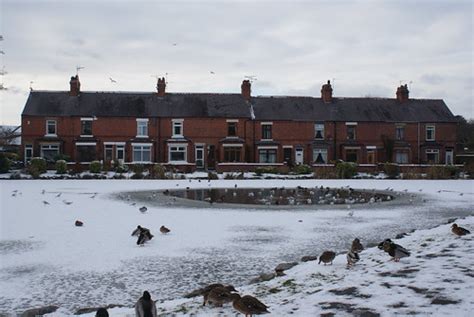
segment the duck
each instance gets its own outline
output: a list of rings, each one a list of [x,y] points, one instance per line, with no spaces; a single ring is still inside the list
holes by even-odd
[[[336,253],[332,251],[324,251],[321,255],[319,259],[318,265],[319,264],[322,262],[323,262],[325,266],[328,262],[329,263],[332,265],[332,261],[333,261],[336,255]]]
[[[239,294],[235,293],[231,295],[234,309],[235,309],[246,316],[250,316],[263,314],[270,313],[268,310],[269,307],[264,304],[259,300],[253,296],[247,295],[241,297]]]
[[[233,285],[228,285],[226,286],[220,283],[213,283],[215,284],[210,284],[200,290],[200,295],[204,296],[203,297],[203,306],[205,306],[208,301],[208,297],[210,292],[215,288],[224,288],[228,290],[230,292],[236,292],[236,290]]]
[[[218,286],[213,288],[212,288],[207,295],[208,296],[204,295],[204,301],[203,305],[204,307],[205,303],[210,303],[218,307],[222,307],[223,304],[226,303],[232,302],[232,290],[236,290],[231,286],[227,287],[228,286],[224,286],[222,287]]]
[[[351,250],[355,251],[359,253],[364,250],[364,248],[362,244],[361,244],[359,239],[357,238],[355,238],[352,243],[351,248]]]
[[[452,228],[452,232],[458,236],[463,236],[471,233],[470,232],[470,231],[464,228],[460,227],[455,223],[450,227]]]
[[[348,267],[352,266],[360,260],[359,253],[364,249],[358,238],[355,238],[352,243],[350,251],[348,252],[346,257],[347,259],[347,263]]]
[[[166,234],[170,232],[170,229],[163,225],[160,227],[160,231],[162,234]]]
[[[395,243],[390,239],[386,239],[382,244],[382,249],[386,252],[392,257],[395,262],[399,262],[401,258],[410,256],[410,252],[402,246]],[[379,243],[379,247],[380,249],[380,245]]]

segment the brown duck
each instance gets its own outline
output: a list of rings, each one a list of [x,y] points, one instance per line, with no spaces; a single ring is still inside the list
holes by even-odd
[[[238,294],[231,294],[234,309],[235,309],[246,316],[258,315],[262,314],[271,313],[267,309],[268,307],[256,298],[250,295],[246,295],[242,297]]]
[[[455,223],[451,226],[453,233],[459,236],[463,236],[471,233],[470,232],[470,231],[464,228],[460,227]]]
[[[160,227],[160,231],[162,234],[166,234],[170,232],[170,229],[166,227],[163,225]]]
[[[208,296],[204,295],[204,302],[203,306],[207,302],[219,307],[226,303],[232,302],[233,299],[232,296],[234,293],[231,292],[235,290],[232,286],[226,286],[222,287],[218,286],[211,289],[207,295]]]
[[[319,260],[318,264],[321,264],[319,263],[323,262],[325,266],[328,262],[329,263],[332,265],[332,263],[336,255],[336,253],[332,251],[324,251],[320,257]]]
[[[209,294],[212,289],[220,287],[221,288],[225,288],[230,292],[236,291],[236,290],[232,285],[228,285],[226,286],[222,284],[218,283],[214,283],[214,284],[207,285],[207,286],[201,289],[200,290],[199,294],[203,296],[203,306],[205,306],[208,300],[208,298]]]
[[[359,253],[364,250],[364,248],[362,244],[361,244],[359,239],[357,238],[355,238],[352,243],[351,247],[351,251]]]

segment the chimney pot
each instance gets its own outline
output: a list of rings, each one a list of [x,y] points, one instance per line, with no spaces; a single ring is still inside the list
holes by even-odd
[[[159,97],[163,97],[165,96],[166,84],[165,79],[163,76],[162,78],[158,78],[157,89],[157,94]]]
[[[409,99],[409,92],[407,84],[403,85],[401,85],[401,86],[397,88],[396,95],[397,100],[401,103],[407,102]]]
[[[78,75],[74,76],[72,76],[70,80],[70,90],[69,95],[72,96],[78,96],[80,93],[80,83]]]
[[[251,99],[251,84],[249,80],[243,80],[241,87],[241,93],[243,98],[248,101]]]
[[[333,90],[329,80],[328,79],[327,84],[322,85],[321,93],[321,97],[324,103],[331,103],[332,101],[332,94]]]

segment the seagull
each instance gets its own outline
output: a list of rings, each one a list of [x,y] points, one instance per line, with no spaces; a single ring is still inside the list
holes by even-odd
[[[54,197],[58,197],[57,198],[61,196],[63,194],[61,192],[59,193]]]
[[[43,204],[45,205],[49,205],[51,204],[47,201],[43,200]]]
[[[43,189],[41,193],[42,194],[44,195],[45,194],[45,190]]]
[[[97,193],[95,193],[91,196],[89,197],[92,199],[94,199],[96,197]]]
[[[74,202],[70,201],[63,200],[63,203],[67,205],[70,205]]]
[[[116,83],[118,82],[111,77],[109,77],[109,79],[111,82],[112,83]]]

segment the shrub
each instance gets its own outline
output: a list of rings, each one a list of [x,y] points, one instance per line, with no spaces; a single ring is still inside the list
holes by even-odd
[[[389,179],[397,179],[400,173],[398,164],[390,163],[385,163],[383,166],[383,170]]]
[[[67,173],[67,164],[65,160],[59,160],[55,162],[56,173],[59,174],[63,174]]]
[[[54,157],[55,162],[56,161],[61,160],[67,161],[65,162],[69,162],[71,161],[71,157],[68,155],[63,154],[59,154]]]
[[[40,174],[46,172],[47,165],[46,160],[40,157],[35,157],[30,160],[27,170],[29,174],[34,178],[39,178]]]
[[[310,174],[314,171],[312,169],[309,165],[301,164],[300,165],[296,165],[296,166],[292,168],[292,172],[298,175],[305,174]]]
[[[89,169],[91,173],[97,174],[101,172],[102,170],[102,163],[99,161],[95,160],[90,163]]]
[[[132,179],[143,179],[144,177],[143,172],[144,174],[144,166],[140,164],[135,164],[134,166],[133,164],[131,168],[134,175],[131,176]]]
[[[432,166],[428,169],[427,174],[427,178],[432,179],[448,179],[457,177],[458,173],[459,173],[458,169],[454,166]]]
[[[117,160],[118,161],[114,161],[114,168],[115,172],[119,173],[123,173],[128,171],[128,166],[123,164],[122,162]]]
[[[350,162],[345,162],[341,161],[336,163],[336,174],[337,178],[344,179],[351,178],[355,176],[357,172],[357,164]]]
[[[155,179],[167,179],[166,173],[166,169],[163,165],[159,164],[154,164],[151,170],[151,177]]]
[[[275,167],[268,166],[264,167],[257,167],[254,172],[255,172],[256,175],[260,176],[263,174],[278,174],[278,169]]]
[[[10,160],[6,157],[4,153],[0,153],[0,173],[7,173],[10,169]]]
[[[208,179],[211,180],[218,180],[219,178],[217,174],[217,173],[212,172],[208,172]]]

